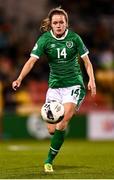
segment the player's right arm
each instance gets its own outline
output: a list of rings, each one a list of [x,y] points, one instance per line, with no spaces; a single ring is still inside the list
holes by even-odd
[[[15,90],[20,86],[22,81],[24,78],[30,71],[33,67],[35,63],[37,60],[38,59],[44,54],[45,54],[44,51],[45,48],[44,48],[46,40],[44,36],[43,35],[39,38],[38,39],[33,48],[30,55],[31,56],[25,64],[21,71],[19,76],[18,76],[17,80],[15,80],[12,84],[12,88]]]
[[[37,60],[37,58],[35,57],[30,57],[23,67],[17,79],[18,80],[13,81],[12,86],[13,89],[15,90],[20,86],[22,81],[26,75],[30,72],[34,65]]]

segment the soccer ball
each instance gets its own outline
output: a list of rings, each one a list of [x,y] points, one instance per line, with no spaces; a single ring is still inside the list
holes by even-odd
[[[52,101],[47,103],[46,103],[42,106],[41,111],[41,115],[44,121],[45,121],[51,124],[55,124],[59,122],[63,119],[64,115],[64,106],[60,103],[56,101]]]

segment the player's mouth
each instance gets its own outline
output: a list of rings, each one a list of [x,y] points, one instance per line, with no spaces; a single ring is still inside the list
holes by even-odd
[[[60,29],[55,30],[58,32],[59,32],[63,31]]]

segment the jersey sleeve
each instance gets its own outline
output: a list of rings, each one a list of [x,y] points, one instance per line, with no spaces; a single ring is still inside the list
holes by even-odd
[[[76,40],[78,51],[80,56],[82,57],[88,54],[89,52],[87,48],[83,42],[80,36],[78,35]]]
[[[40,37],[35,44],[31,52],[30,56],[35,57],[38,59],[43,55],[44,55],[44,42],[42,37]]]

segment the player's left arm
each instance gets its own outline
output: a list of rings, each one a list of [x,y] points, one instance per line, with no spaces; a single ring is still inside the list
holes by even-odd
[[[88,87],[88,91],[89,89],[91,91],[91,95],[94,97],[96,94],[96,88],[95,79],[94,75],[93,68],[88,55],[86,55],[81,58],[83,59],[86,70],[89,77]]]

